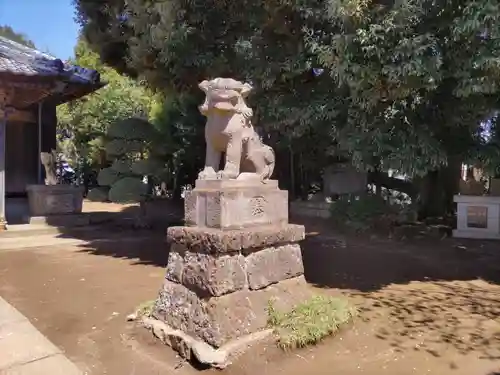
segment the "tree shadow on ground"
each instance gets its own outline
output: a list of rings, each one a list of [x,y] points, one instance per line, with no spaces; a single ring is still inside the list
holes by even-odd
[[[485,241],[430,240],[396,241],[385,238],[375,238],[368,236],[341,236],[334,233],[329,222],[297,218],[294,222],[305,224],[308,235],[302,246],[306,280],[314,286],[339,292],[350,297],[360,310],[360,319],[366,322],[376,337],[387,342],[397,351],[424,351],[436,357],[444,356],[449,349],[462,354],[474,353],[477,357],[495,360],[500,359],[500,270],[500,253],[497,242]],[[168,246],[165,241],[165,235],[168,225],[181,225],[182,211],[162,212],[163,217],[170,216],[166,221],[148,230],[132,230],[129,222],[137,216],[137,208],[130,208],[117,213],[108,214],[114,218],[93,224],[96,229],[86,230],[76,230],[59,224],[60,237],[83,239],[85,244],[80,245],[80,251],[95,255],[133,260],[133,264],[150,264],[165,268],[168,258]]]
[[[500,252],[498,248],[498,242],[490,241],[447,239],[440,240],[432,239],[424,239],[409,241],[399,241],[386,238],[377,238],[368,234],[354,236],[342,235],[335,235],[328,221],[322,221],[297,218],[297,222],[305,224],[308,235],[302,245],[302,253],[306,279],[315,286],[328,288],[352,289],[366,292],[375,291],[391,284],[404,284],[411,281],[450,280],[472,280],[480,278],[500,285]]]
[[[108,238],[105,240],[92,240],[85,244],[78,245],[79,251],[98,256],[106,256],[121,259],[129,259],[133,265],[152,265],[163,268],[167,265],[169,250],[168,245],[163,235],[156,233],[141,231],[142,232],[126,230],[121,233],[121,237],[117,238]]]
[[[351,294],[353,299],[359,298],[359,310],[361,319],[373,323],[375,337],[388,342],[396,352],[413,351],[424,351],[435,357],[445,357],[451,348],[460,355],[474,354],[478,358],[500,361],[500,324],[497,319],[500,315],[500,289],[483,281],[460,282],[433,282],[427,283],[415,282],[405,285],[395,286],[373,293]]]
[[[73,222],[67,224],[61,216],[47,219],[47,224],[56,228],[59,232],[58,238],[82,240],[78,245],[80,251],[94,255],[111,257],[132,260],[132,264],[141,264],[154,265],[160,267],[166,267],[168,259],[169,248],[166,242],[166,232],[168,227],[172,225],[182,225],[182,208],[175,204],[173,206],[159,205],[160,215],[150,215],[154,217],[145,218],[143,213],[138,206],[130,206],[115,212],[106,211],[94,212],[86,212],[80,216],[81,223],[75,222],[78,218],[72,218]]]
[[[387,341],[397,352],[410,351],[425,351],[436,357],[445,356],[450,349],[461,355],[474,353],[477,357],[496,361],[500,360],[500,254],[498,242],[490,241],[446,239],[424,239],[409,241],[401,241],[365,236],[334,236],[329,228],[330,224],[326,221],[308,223],[302,219],[312,234],[303,242],[303,257],[306,279],[316,287],[337,290],[351,298],[358,307],[360,318],[366,322],[377,338]]]

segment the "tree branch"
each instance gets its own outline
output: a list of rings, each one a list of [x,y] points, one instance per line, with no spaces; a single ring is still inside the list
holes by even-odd
[[[376,172],[368,172],[368,182],[376,185],[384,187],[388,189],[395,190],[402,192],[408,195],[413,198],[418,194],[418,190],[412,182],[388,176],[388,173]]]

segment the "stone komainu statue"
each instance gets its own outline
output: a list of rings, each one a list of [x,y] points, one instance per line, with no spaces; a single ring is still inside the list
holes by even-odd
[[[251,85],[227,78],[217,78],[209,81],[205,80],[198,85],[206,94],[205,102],[199,107],[200,111],[207,119],[205,130],[206,149],[205,168],[198,174],[198,179],[240,179],[259,178],[263,180],[269,179],[273,173],[275,162],[275,157],[273,149],[263,143],[253,127],[251,120],[253,113],[252,109],[247,106],[244,100],[252,89]],[[225,162],[223,170],[219,170],[221,155],[224,151],[225,155]]]

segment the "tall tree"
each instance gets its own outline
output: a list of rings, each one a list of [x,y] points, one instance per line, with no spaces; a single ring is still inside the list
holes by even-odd
[[[18,33],[13,30],[12,27],[11,27],[7,25],[3,25],[5,26],[0,26],[0,36],[2,36],[6,38],[26,46],[31,48],[35,48],[35,46],[34,42],[29,39],[25,34]]]
[[[58,124],[61,144],[71,156],[84,155],[96,166],[101,166],[106,163],[103,138],[109,126],[118,120],[138,115],[148,115],[153,99],[153,94],[133,79],[120,75],[117,71],[102,64],[98,55],[89,49],[87,43],[80,38],[75,49],[75,57],[73,63],[99,71],[103,80],[108,83],[105,87],[90,95],[78,100],[58,107]]]
[[[194,93],[197,82],[203,78],[224,75],[251,80],[258,89],[253,99],[258,111],[258,118],[270,133],[279,132],[277,145],[283,149],[298,147],[296,139],[306,139],[321,150],[318,156],[348,157],[357,166],[371,170],[383,171],[391,168],[414,177],[419,186],[413,187],[422,203],[422,213],[426,215],[438,214],[450,207],[452,195],[458,187],[459,164],[477,147],[480,123],[497,111],[500,79],[500,4],[494,0],[341,0],[337,1],[317,0],[180,1],[120,0],[97,2],[90,0],[75,0],[78,16],[87,39],[105,62],[128,74],[144,77],[150,85],[169,91]],[[300,151],[307,154],[313,146]]]

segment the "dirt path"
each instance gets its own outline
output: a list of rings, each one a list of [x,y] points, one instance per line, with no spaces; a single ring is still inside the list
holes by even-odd
[[[35,326],[55,344],[64,349],[69,358],[90,374],[140,374],[137,368],[151,368],[151,374],[162,373],[169,369],[159,362],[155,365],[148,357],[150,353],[143,354],[141,349],[134,349],[134,340],[128,337],[133,334],[126,326],[125,317],[144,301],[154,299],[163,276],[163,269],[167,259],[167,251],[162,238],[140,243],[100,243],[98,248],[86,247],[51,247],[35,248],[22,251],[0,253],[0,294],[30,319]]]
[[[438,243],[419,242],[404,244],[384,240],[351,238],[347,240],[329,235],[326,227],[310,225],[310,232],[319,232],[322,236],[311,235],[304,245],[303,255],[307,277],[313,286],[329,293],[349,296],[360,308],[360,316],[353,327],[317,347],[286,354],[273,347],[258,347],[222,373],[227,375],[280,374],[298,375],[303,373],[352,375],[356,374],[385,375],[427,374],[444,375],[491,375],[500,369],[500,256],[497,243],[461,242],[446,241]],[[142,330],[137,330],[125,322],[125,316],[141,303],[155,298],[163,276],[168,253],[162,237],[142,242],[110,242],[84,246],[37,248],[13,252],[0,252],[0,294],[29,318],[36,327],[58,346],[64,349],[69,358],[90,375],[167,374],[191,375],[199,372],[181,363],[171,351],[160,345]]]

